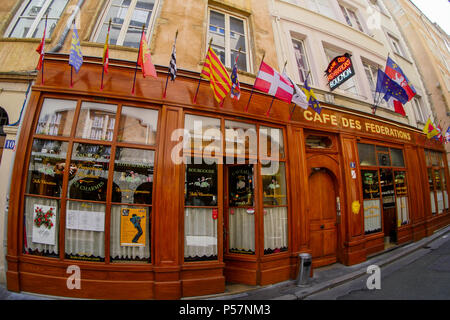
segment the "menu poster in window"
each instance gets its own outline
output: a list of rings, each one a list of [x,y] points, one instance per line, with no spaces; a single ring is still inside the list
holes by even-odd
[[[145,208],[121,208],[121,221],[120,244],[122,246],[132,246],[145,247],[146,243],[146,234],[147,216],[147,212]]]
[[[253,166],[237,166],[235,167],[230,167],[229,182],[229,196],[230,206],[234,207],[239,206],[253,206]]]
[[[32,243],[37,243],[51,245],[56,245],[56,218],[57,208],[53,206],[39,205],[35,204],[34,207],[33,219],[32,238]]]
[[[207,165],[203,164],[197,165],[193,164],[187,166],[186,171],[186,205],[199,206],[217,206],[217,165]]]
[[[103,212],[86,211],[72,210],[67,210],[66,215],[66,228],[69,229],[77,230],[92,231],[103,232],[105,228],[105,213]]]

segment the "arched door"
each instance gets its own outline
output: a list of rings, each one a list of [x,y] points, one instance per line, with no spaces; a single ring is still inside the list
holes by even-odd
[[[337,261],[337,217],[336,202],[337,192],[334,177],[325,169],[314,169],[309,178],[309,191],[310,203],[309,217],[310,245],[312,252],[313,265],[316,267],[333,263]]]

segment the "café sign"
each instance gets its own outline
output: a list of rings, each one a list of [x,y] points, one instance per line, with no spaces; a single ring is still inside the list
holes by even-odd
[[[350,54],[346,53],[342,56],[339,56],[333,59],[330,63],[326,71],[325,72],[327,76],[329,86],[331,91],[332,91],[341,85],[355,75],[355,73],[351,59]]]

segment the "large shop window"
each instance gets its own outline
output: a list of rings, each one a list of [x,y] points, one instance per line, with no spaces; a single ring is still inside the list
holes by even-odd
[[[24,253],[64,259],[103,262],[151,262],[151,220],[154,167],[158,118],[158,110],[128,106],[83,101],[46,98],[42,105],[34,137],[29,164],[24,207]]]
[[[5,37],[22,38],[42,38],[44,33],[46,16],[47,14],[47,26],[46,37],[47,39],[51,37],[56,26],[69,0],[24,0],[12,22],[6,32]]]
[[[148,36],[150,34],[146,31],[151,28],[155,19],[155,10],[158,6],[159,0],[109,0],[106,5],[106,8],[97,31],[94,36],[94,41],[101,43],[105,42],[108,30],[109,22],[111,19],[111,25],[109,41],[110,44],[138,48],[140,43],[140,39],[142,32],[142,28],[145,24],[145,31]]]
[[[397,224],[398,227],[409,223],[407,172],[405,168],[405,163],[402,150],[394,148],[358,143],[358,149],[361,172],[363,195],[364,221],[365,229],[366,234],[381,232],[382,230],[383,211],[395,208]]]
[[[258,225],[263,226],[264,242],[264,255],[288,251],[288,212],[284,137],[281,129],[232,120],[185,114],[185,142],[184,146],[185,168],[184,244],[184,258],[186,262],[214,260],[218,260],[218,233],[219,223],[223,220],[226,254],[235,254],[256,255],[257,240],[255,236]]]
[[[441,214],[449,210],[449,200],[447,182],[446,177],[445,158],[443,153],[430,150],[425,150],[426,163],[427,167],[430,195],[431,208],[432,214]]]

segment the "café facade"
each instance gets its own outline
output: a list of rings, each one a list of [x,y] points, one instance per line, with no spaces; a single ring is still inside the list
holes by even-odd
[[[239,102],[227,97],[223,105],[216,103],[207,81],[200,81],[198,98],[193,102],[199,80],[199,73],[180,70],[176,82],[168,82],[167,95],[163,95],[168,69],[157,66],[158,78],[144,78],[138,73],[135,93],[131,94],[135,63],[113,59],[101,91],[101,59],[86,57],[83,67],[71,82],[67,54],[46,54],[44,83],[39,72],[24,115],[13,172],[7,226],[7,290],[71,297],[110,299],[173,299],[223,293],[228,282],[262,286],[296,278],[299,266],[298,254],[304,252],[312,254],[313,269],[337,262],[347,265],[357,264],[390,247],[421,239],[449,224],[449,172],[443,146],[413,127],[352,109],[324,103],[321,113],[296,107],[291,117],[292,106],[276,99],[266,116],[273,97],[255,91],[251,96],[251,86],[243,85]],[[69,286],[71,270],[79,270],[80,289]]]

